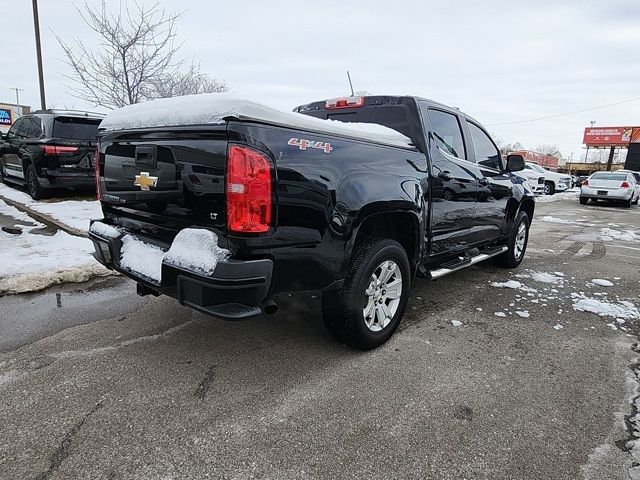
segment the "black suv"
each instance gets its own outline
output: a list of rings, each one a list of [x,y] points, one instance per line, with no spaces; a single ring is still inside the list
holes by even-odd
[[[58,110],[51,109],[38,111],[18,118],[6,135],[0,140],[0,181],[26,186],[32,198],[39,199],[45,196],[48,189],[57,188],[95,189],[93,162],[97,141],[98,127],[103,117],[101,114],[80,111]]]

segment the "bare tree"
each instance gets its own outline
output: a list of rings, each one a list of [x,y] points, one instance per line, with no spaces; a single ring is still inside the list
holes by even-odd
[[[554,156],[555,157],[559,158],[563,157],[557,146],[552,144],[539,144],[535,149],[535,151],[544,155]]]
[[[180,70],[185,62],[176,58],[181,43],[176,43],[176,22],[181,14],[170,14],[157,3],[147,8],[137,1],[130,6],[119,6],[117,11],[110,10],[104,0],[96,11],[85,2],[82,8],[75,6],[81,18],[98,36],[98,49],[89,49],[81,39],[77,38],[70,44],[57,37],[65,56],[64,62],[72,68],[72,74],[67,76],[71,82],[70,88],[73,95],[97,106],[116,108],[159,97],[209,91],[226,91],[226,85],[200,72],[200,66],[192,64],[184,73]],[[171,87],[160,89],[160,84],[167,81]]]
[[[188,71],[184,72],[177,71],[170,74],[166,75],[153,84],[155,98],[165,98],[182,95],[188,95],[204,93],[224,93],[230,90],[224,81],[220,81],[200,72],[200,66],[193,63]]]

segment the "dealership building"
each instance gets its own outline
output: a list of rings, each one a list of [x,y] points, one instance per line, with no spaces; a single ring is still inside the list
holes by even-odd
[[[18,107],[14,102],[13,104],[9,103],[0,102],[0,132],[5,133],[9,130],[11,126],[19,116],[27,114],[31,112],[31,107],[24,105],[20,105],[18,111]]]

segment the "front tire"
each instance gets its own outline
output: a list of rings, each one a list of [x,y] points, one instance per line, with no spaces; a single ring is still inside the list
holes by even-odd
[[[588,198],[580,197],[579,200],[580,204],[583,205],[587,205],[588,201]]]
[[[499,266],[505,268],[515,268],[520,265],[524,257],[528,243],[530,222],[527,213],[520,211],[513,223],[506,245],[508,249],[502,254],[495,257],[495,263]]]
[[[361,245],[355,253],[352,263],[342,288],[323,293],[323,320],[329,332],[338,340],[350,346],[364,350],[375,348],[383,344],[393,335],[399,324],[406,308],[411,280],[409,263],[406,252],[398,242],[388,239],[372,239]]]
[[[41,186],[39,182],[35,168],[33,164],[29,164],[26,174],[28,192],[32,199],[39,200],[45,197],[45,190]]]
[[[553,182],[549,181],[546,181],[544,185],[544,191],[545,195],[554,195],[555,191],[555,185]]]

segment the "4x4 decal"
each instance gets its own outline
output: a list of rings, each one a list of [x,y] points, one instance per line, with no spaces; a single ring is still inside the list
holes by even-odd
[[[308,148],[313,148],[322,150],[327,154],[331,152],[333,148],[329,142],[323,142],[304,139],[294,137],[288,141],[288,145],[297,146],[301,150],[305,150]]]

